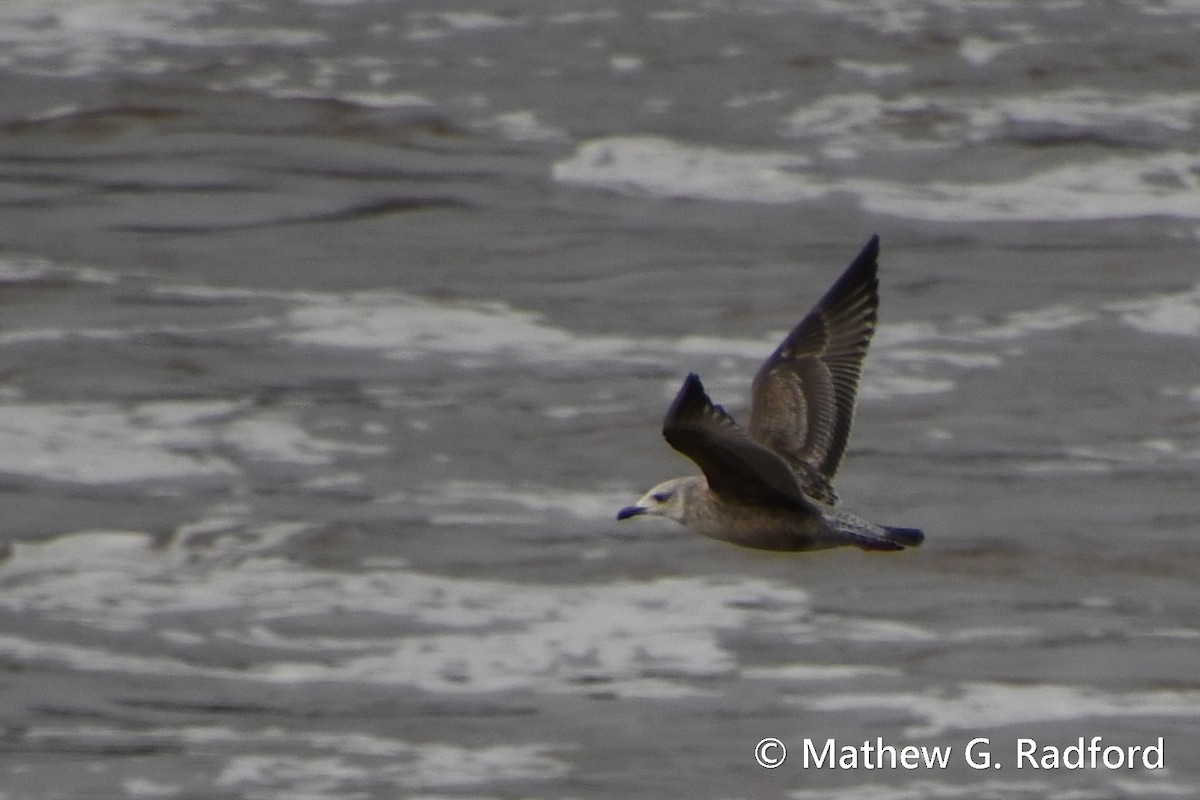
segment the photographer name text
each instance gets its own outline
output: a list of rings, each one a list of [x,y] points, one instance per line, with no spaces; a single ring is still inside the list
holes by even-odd
[[[960,750],[952,745],[943,746],[890,744],[880,737],[850,744],[833,738],[819,739],[806,738],[796,744],[793,756],[781,740],[770,738],[761,740],[755,748],[755,758],[765,769],[778,767],[787,759],[806,769],[845,770],[923,770],[945,769],[953,764],[960,763],[977,770],[1013,768],[1027,770],[1161,770],[1165,768],[1165,746],[1163,736],[1151,743],[1139,745],[1105,743],[1103,736],[1090,736],[1064,742],[1044,743],[1032,738],[1018,738],[1006,747],[994,746],[991,739],[984,737],[971,738]]]

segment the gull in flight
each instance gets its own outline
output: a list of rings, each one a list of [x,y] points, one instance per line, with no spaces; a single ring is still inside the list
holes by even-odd
[[[689,374],[666,414],[662,432],[669,445],[696,463],[703,475],[674,478],[652,488],[633,505],[620,509],[618,521],[642,515],[667,517],[704,536],[751,548],[779,551],[810,551],[850,545],[869,551],[892,551],[920,545],[925,536],[920,529],[878,525],[839,509],[832,483],[844,452],[851,427],[862,364],[877,323],[879,238],[875,235],[812,310],[801,320],[760,368],[753,381],[749,425],[743,429],[721,406],[712,403],[696,373]]]

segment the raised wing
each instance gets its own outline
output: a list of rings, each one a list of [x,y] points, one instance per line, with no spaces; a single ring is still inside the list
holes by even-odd
[[[749,437],[782,457],[795,472],[805,493],[830,505],[838,499],[831,485],[843,455],[851,427],[862,364],[876,325],[878,301],[877,263],[879,248],[879,236],[874,236],[809,314],[793,329],[758,371],[753,384]]]
[[[719,496],[733,503],[784,507],[817,512],[801,489],[791,469],[777,454],[753,440],[722,408],[712,403],[696,374],[690,373],[664,418],[663,435],[672,447],[695,462],[705,475],[710,489]]]

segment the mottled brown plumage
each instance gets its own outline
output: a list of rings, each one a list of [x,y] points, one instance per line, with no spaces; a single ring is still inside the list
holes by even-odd
[[[851,428],[862,367],[877,321],[878,295],[877,262],[880,241],[876,235],[811,311],[796,326],[760,368],[753,382],[749,435],[784,458],[797,474],[806,495],[832,505],[837,499],[831,485],[842,458]]]
[[[745,546],[775,550],[812,550],[851,544],[867,550],[896,550],[920,544],[924,535],[917,529],[879,526],[832,507],[838,501],[832,485],[849,437],[863,361],[877,322],[879,238],[873,236],[849,267],[763,364],[753,382],[750,424],[743,430],[721,406],[712,403],[696,373],[689,374],[664,418],[663,435],[671,446],[695,462],[705,475],[674,479],[655,486],[635,504],[619,511],[618,520],[642,514],[666,516],[701,534]]]

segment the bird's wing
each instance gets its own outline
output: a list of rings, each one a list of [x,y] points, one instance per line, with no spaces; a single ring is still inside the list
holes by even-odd
[[[806,498],[790,468],[779,456],[755,441],[719,406],[712,403],[696,374],[691,372],[686,379],[664,419],[663,435],[672,447],[695,462],[705,475],[710,489],[719,496],[733,503],[774,506],[815,511],[810,501]]]
[[[806,494],[829,504],[837,501],[831,485],[843,455],[851,427],[862,364],[876,325],[878,301],[877,288],[878,236],[873,236],[856,258],[804,319],[793,329],[758,371],[753,384],[749,436],[781,457],[793,468]]]

